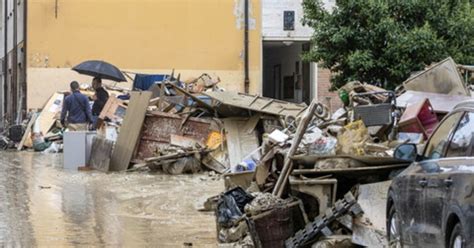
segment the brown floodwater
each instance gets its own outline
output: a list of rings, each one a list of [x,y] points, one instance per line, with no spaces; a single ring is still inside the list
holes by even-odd
[[[144,172],[104,173],[92,171],[86,172],[62,170],[62,154],[44,154],[28,152],[0,152],[0,247],[69,247],[73,246],[126,247],[182,247],[187,243],[192,243],[193,247],[216,247],[215,219],[212,212],[198,212],[206,198],[220,193],[223,189],[223,182],[204,174],[174,176]]]

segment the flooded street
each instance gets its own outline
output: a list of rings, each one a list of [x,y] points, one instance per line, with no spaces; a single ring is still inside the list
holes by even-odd
[[[0,161],[0,246],[27,247],[109,246],[130,247],[182,247],[184,243],[192,243],[194,247],[216,247],[215,219],[212,212],[198,212],[205,199],[223,191],[223,181],[213,180],[208,174],[171,176],[145,172],[113,173],[66,171],[62,169],[62,154],[41,154],[29,152],[15,153],[2,151]]]

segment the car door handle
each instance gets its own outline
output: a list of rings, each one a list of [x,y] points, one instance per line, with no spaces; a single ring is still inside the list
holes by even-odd
[[[450,178],[447,179],[446,180],[445,178],[444,183],[446,187],[450,187],[453,183],[453,180]]]
[[[425,179],[422,179],[418,181],[418,184],[422,187],[426,187],[428,183],[429,182]]]

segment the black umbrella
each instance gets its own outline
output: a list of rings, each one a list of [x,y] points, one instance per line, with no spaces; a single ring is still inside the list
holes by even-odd
[[[86,61],[72,68],[72,70],[76,71],[81,74],[83,74],[95,77],[99,77],[103,79],[107,79],[118,82],[127,81],[125,77],[119,69],[115,66],[109,63],[103,61],[93,60],[89,60],[91,61]]]

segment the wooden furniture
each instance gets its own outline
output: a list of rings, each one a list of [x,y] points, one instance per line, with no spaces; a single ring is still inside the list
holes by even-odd
[[[408,105],[399,122],[399,130],[404,132],[423,133],[425,138],[428,138],[437,126],[439,122],[437,116],[432,107],[429,100],[426,98],[413,105]]]

